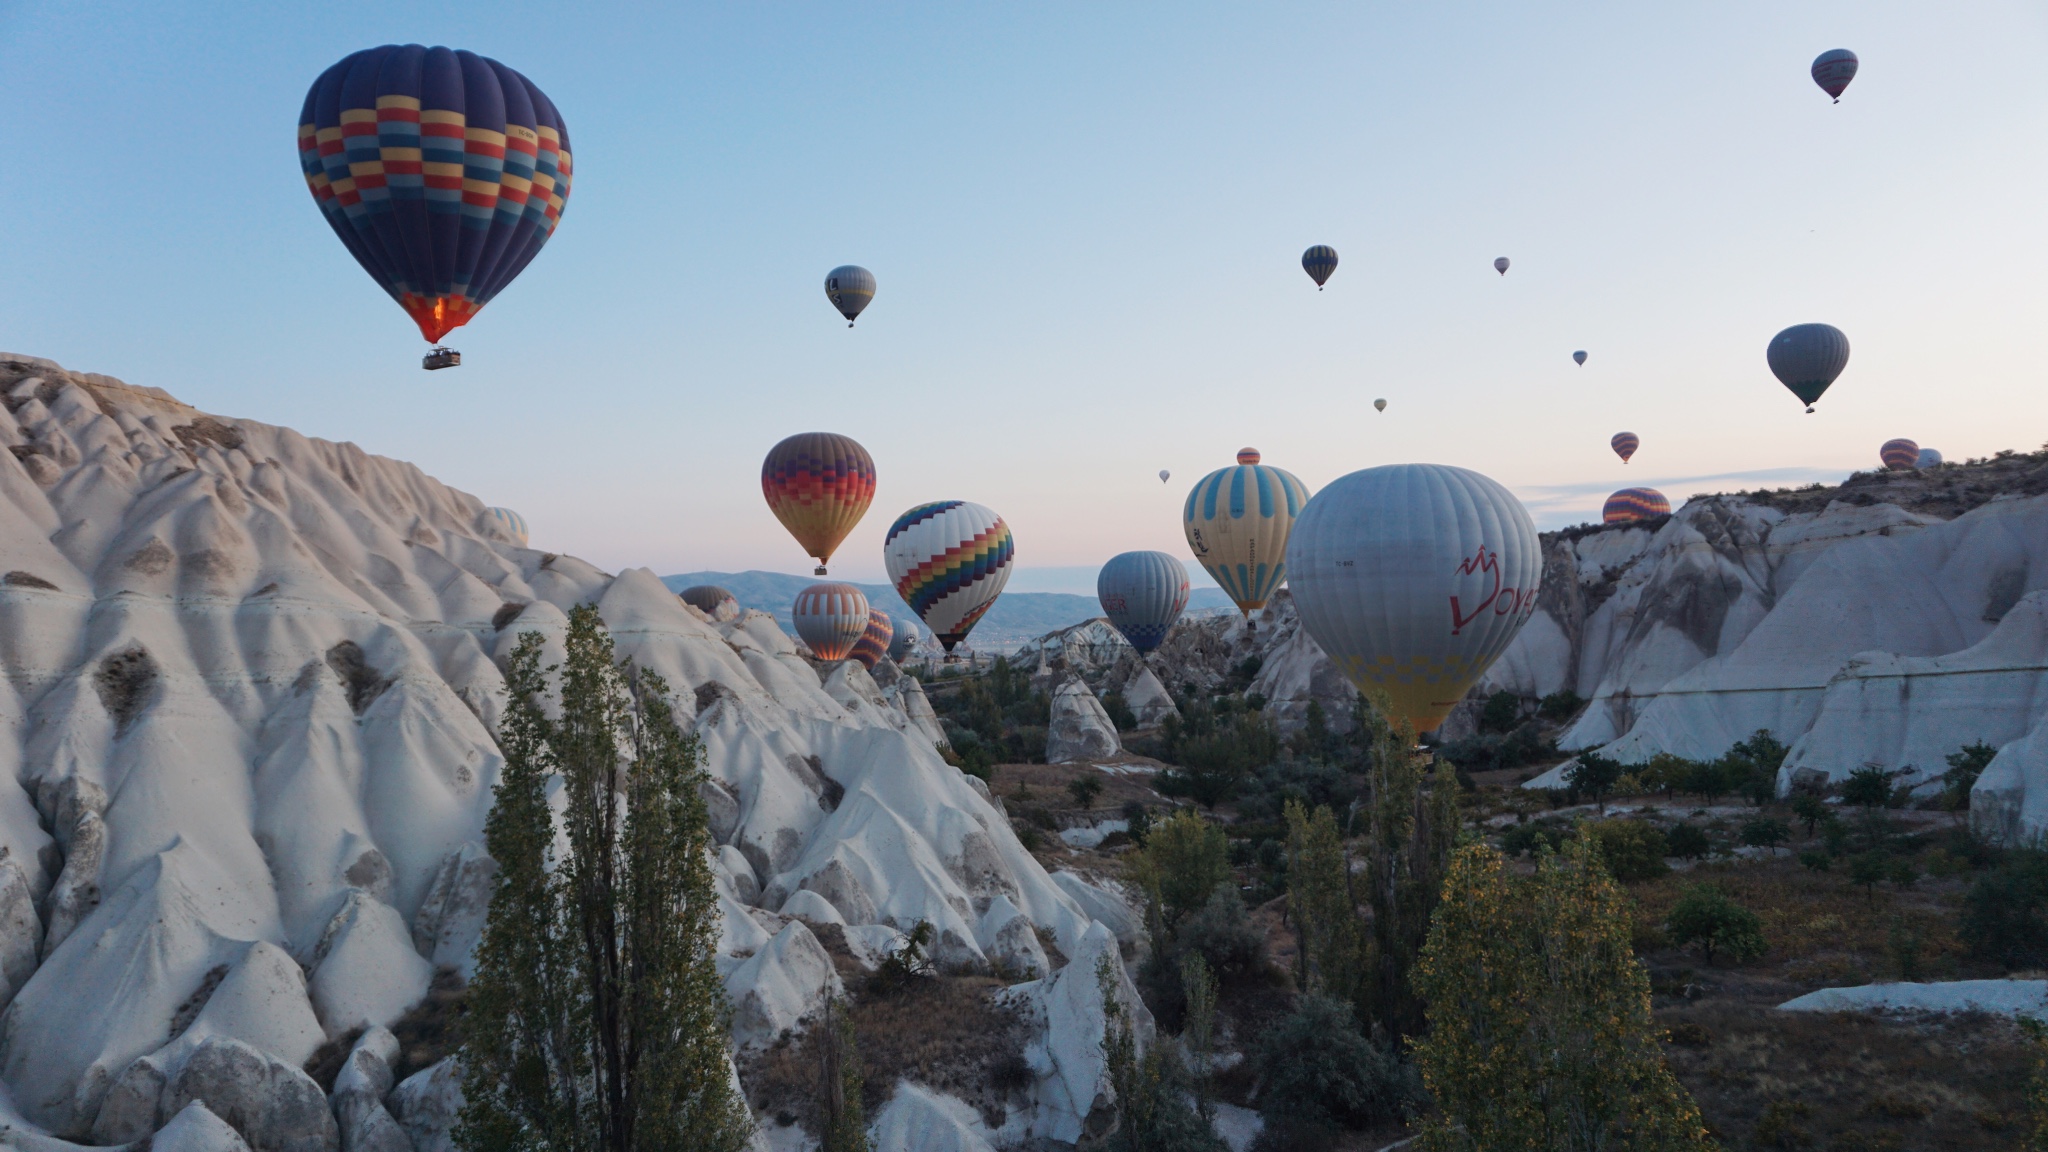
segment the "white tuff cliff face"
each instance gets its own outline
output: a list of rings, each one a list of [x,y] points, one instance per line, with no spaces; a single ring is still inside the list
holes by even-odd
[[[1473,694],[1507,690],[1531,699],[1569,690],[1591,701],[1559,740],[1569,750],[1595,749],[1633,764],[1660,752],[1711,759],[1762,727],[1791,746],[1781,782],[1842,779],[1858,767],[1875,763],[1922,784],[1947,771],[1946,755],[1980,740],[2001,750],[1973,791],[1973,818],[1987,833],[2007,837],[2048,834],[2048,494],[2048,464],[2036,455],[1918,473],[1855,477],[1832,500],[1723,497],[1696,499],[1662,522],[1549,532],[1538,611]],[[1248,628],[1235,616],[1182,621],[1148,662],[1169,685],[1213,689],[1253,655],[1262,661],[1247,690],[1264,698],[1266,715],[1285,733],[1300,729],[1311,702],[1320,703],[1333,727],[1348,726],[1353,690],[1299,624],[1284,589]],[[1047,668],[1071,669],[1099,684],[1122,684],[1137,657],[1099,620],[1048,636],[1031,648]],[[1470,715],[1454,712],[1443,737],[1469,733]],[[1554,786],[1555,772],[1531,784]]]
[[[610,575],[574,558],[517,546],[483,514],[485,505],[408,465],[269,425],[207,416],[164,394],[22,356],[0,354],[0,570],[0,1128],[28,1141],[29,1124],[68,1139],[136,1139],[167,1125],[192,1146],[223,1146],[222,1121],[252,1146],[335,1147],[335,1128],[277,1121],[318,1087],[297,1068],[324,1039],[367,1025],[356,1056],[389,1081],[379,1030],[420,999],[436,966],[467,970],[494,873],[479,841],[502,761],[491,737],[504,686],[498,665],[524,631],[540,632],[558,659],[569,607],[597,604],[623,655],[664,675],[706,753],[724,920],[720,965],[735,1002],[748,1006],[749,1039],[802,1018],[837,981],[807,929],[781,909],[841,920],[877,953],[918,919],[934,923],[941,963],[981,967],[1043,931],[1071,956],[1103,931],[1020,845],[982,787],[939,759],[937,722],[915,681],[842,663],[823,678],[764,612],[715,620],[684,604],[645,569]],[[422,1146],[446,1139],[419,1104],[452,1074],[392,1089],[368,1071],[352,1072],[343,1128]],[[1054,1062],[1027,1127],[1069,1129],[1071,1062]],[[1082,1053],[1094,1037],[1054,1035],[1041,1042]]]

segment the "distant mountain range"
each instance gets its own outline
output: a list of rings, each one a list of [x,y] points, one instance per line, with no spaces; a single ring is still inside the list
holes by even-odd
[[[1095,597],[1063,593],[1005,592],[974,629],[968,644],[984,652],[1008,652],[1040,636],[1103,615]],[[695,585],[714,584],[730,591],[742,606],[770,612],[786,632],[794,633],[790,610],[797,594],[819,578],[809,576],[753,570],[738,573],[698,572],[662,577],[664,584],[678,592]],[[904,623],[918,619],[890,585],[854,583],[872,603]],[[1191,614],[1234,608],[1219,588],[1194,589],[1187,611]]]

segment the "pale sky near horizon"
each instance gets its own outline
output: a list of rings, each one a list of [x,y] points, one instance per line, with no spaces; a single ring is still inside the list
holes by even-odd
[[[1010,520],[1021,566],[1082,573],[1129,547],[1185,553],[1177,512],[1189,485],[1248,443],[1315,489],[1358,467],[1417,459],[1477,468],[1515,489],[1543,527],[1590,520],[1611,488],[1652,483],[1670,495],[1831,479],[1875,464],[1880,441],[1906,435],[1958,459],[2048,441],[2043,362],[2048,169],[2047,8],[2023,2],[1815,3],[897,5],[151,4],[1,0],[0,347],[163,388],[202,408],[358,443],[528,516],[536,544],[616,568],[809,570],[759,495],[760,456],[784,434],[821,428],[853,434],[877,457],[881,491],[833,573],[881,580],[880,537],[899,510],[931,498],[975,499]],[[346,52],[394,40],[467,47],[519,68],[554,99],[570,126],[577,180],[559,232],[521,278],[451,340],[466,366],[427,375],[415,327],[347,256],[304,189],[292,141],[306,86]],[[1767,371],[1763,348],[1779,328],[1811,320],[1842,327],[1854,348],[1848,369],[1810,417]],[[876,273],[876,300],[851,332],[823,298],[824,272],[849,261]],[[1858,52],[1862,71],[1837,105],[1808,79],[1811,58],[1834,46]],[[1316,242],[1336,247],[1341,266],[1320,295],[1297,261]],[[1644,440],[1625,468],[1606,445],[1624,427]]]

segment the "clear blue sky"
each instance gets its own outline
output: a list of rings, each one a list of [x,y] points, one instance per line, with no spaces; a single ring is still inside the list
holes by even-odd
[[[1684,495],[1873,466],[1878,442],[1902,434],[1958,457],[2048,441],[2044,383],[2048,9],[2030,2],[963,5],[234,4],[1,3],[0,346],[166,388],[199,407],[357,442],[529,516],[537,544],[617,567],[805,569],[758,493],[760,455],[786,433],[824,428],[856,435],[878,459],[881,494],[834,572],[878,579],[880,536],[898,510],[931,498],[972,498],[1011,520],[1023,566],[1086,570],[1126,547],[1183,551],[1177,507],[1189,484],[1249,443],[1315,488],[1361,466],[1419,459],[1479,468],[1519,491],[1545,526],[1591,518],[1610,487],[1647,482]],[[302,186],[292,140],[303,92],[322,68],[358,47],[405,40],[472,48],[521,69],[556,100],[573,134],[577,184],[559,232],[522,278],[452,340],[469,362],[456,372],[421,373],[418,331],[345,255]],[[1855,349],[1846,374],[1811,417],[1767,373],[1762,350],[1780,327],[1817,319],[1845,329]],[[872,268],[881,288],[852,332],[823,300],[822,275],[843,261]],[[1863,71],[1837,106],[1807,79],[1812,56],[1839,45],[1859,52]],[[1310,243],[1336,246],[1343,264],[1320,295],[1296,263]],[[1622,427],[1645,441],[1627,468],[1605,446]]]

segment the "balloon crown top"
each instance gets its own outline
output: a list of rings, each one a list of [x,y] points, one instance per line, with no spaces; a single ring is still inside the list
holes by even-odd
[[[1236,458],[1239,465],[1257,465],[1261,459],[1261,453],[1255,448],[1246,447],[1239,450]]]

